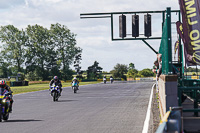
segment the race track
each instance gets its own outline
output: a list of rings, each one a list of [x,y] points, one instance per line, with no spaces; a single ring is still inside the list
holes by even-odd
[[[8,121],[0,123],[0,132],[3,133],[141,133],[142,131],[148,105],[151,89],[153,82],[124,83],[115,83],[113,84],[99,84],[80,86],[80,89],[77,94],[74,94],[71,87],[63,88],[63,92],[61,97],[59,98],[58,102],[53,102],[48,90],[30,93],[15,95],[14,98],[13,113],[11,113]]]

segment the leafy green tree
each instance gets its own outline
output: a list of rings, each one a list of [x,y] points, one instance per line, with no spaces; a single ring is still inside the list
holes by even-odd
[[[192,76],[196,76],[196,73],[194,72],[192,72]]]
[[[73,73],[69,66],[71,65],[76,55],[81,53],[82,49],[76,46],[76,38],[75,40],[76,35],[73,33],[65,26],[57,23],[58,24],[52,24],[50,30],[41,26],[36,24],[37,25],[30,26],[29,24],[25,31],[21,31],[11,25],[6,26],[2,26],[0,30],[0,40],[3,44],[0,55],[2,57],[2,61],[0,63],[0,74],[5,76],[14,74],[15,76],[19,72],[24,72],[24,66],[26,71],[25,72],[27,76],[31,79],[35,80],[34,75],[39,77],[36,79],[46,80],[50,79],[51,76],[56,75],[64,79],[71,79]],[[32,78],[30,74],[34,74]],[[12,71],[12,73],[9,72]]]
[[[50,29],[52,38],[53,38],[52,40],[56,48],[58,60],[60,60],[62,63],[62,75],[64,79],[70,78],[69,77],[69,75],[67,75],[66,71],[69,71],[69,64],[70,66],[73,62],[75,55],[76,55],[82,52],[82,50],[81,48],[76,46],[76,38],[75,40],[76,35],[69,30],[66,26],[56,23],[57,24],[52,24]]]
[[[113,68],[115,69],[111,71],[112,75],[116,78],[122,78],[126,80],[126,76],[125,75],[128,71],[128,66],[123,64],[119,64],[119,63]]]
[[[37,81],[42,79],[38,76],[38,75],[35,69],[34,71],[32,71],[28,72],[25,76],[28,80],[33,81]]]
[[[76,77],[80,79],[83,79],[82,75],[83,71],[81,71],[81,66],[80,66],[82,58],[81,60],[81,54],[78,54],[75,56],[74,65],[76,72],[77,76]]]
[[[0,69],[0,77],[6,78],[11,75],[12,75],[12,73],[8,67],[6,67],[10,65],[9,64],[5,62],[2,62],[0,65],[1,66]]]
[[[1,52],[2,55],[7,61],[11,66],[16,67],[18,72],[22,72],[22,66],[24,62],[25,58],[25,47],[24,47],[27,41],[27,36],[23,30],[21,31],[17,29],[17,28],[12,25],[8,25],[6,26],[1,26],[0,31],[0,39],[3,44],[3,46]]]
[[[135,79],[138,73],[139,72],[135,69],[132,69],[128,70],[128,74],[127,72],[128,77],[130,77],[134,79]]]
[[[130,63],[129,66],[128,70],[130,70],[135,69],[135,65],[132,63]]]
[[[36,70],[36,73],[44,80],[48,79],[49,73],[46,68],[49,63],[47,59],[51,56],[49,56],[50,52],[52,55],[52,46],[51,37],[49,32],[48,29],[45,28],[36,24],[37,25],[32,26],[28,25],[28,26],[26,29],[27,34],[29,38],[28,46],[26,56],[26,65],[28,70],[29,68],[29,71],[33,71]]]
[[[145,69],[144,69],[140,71],[139,70],[139,75],[141,75],[141,77],[149,77],[154,76],[154,74],[151,69],[147,68]]]
[[[139,72],[135,69],[135,65],[132,63],[130,63],[128,69],[127,77],[135,79],[138,73]]]
[[[74,77],[72,75],[74,74],[73,70],[69,68],[67,68],[61,72],[61,79],[66,80],[70,80]]]
[[[95,79],[99,78],[102,72],[102,70],[103,68],[99,66],[99,64],[96,60],[93,65],[88,67],[87,74],[87,79],[93,79],[91,78]]]

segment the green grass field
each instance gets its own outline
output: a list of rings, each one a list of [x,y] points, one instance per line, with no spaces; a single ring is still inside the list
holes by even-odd
[[[13,90],[13,95],[23,93],[32,92],[36,91],[45,90],[49,89],[49,84],[31,84],[33,85],[25,86],[21,86],[11,87],[12,92]],[[101,82],[103,81],[96,81],[92,82],[80,82],[79,84],[81,87],[81,85],[96,84]],[[62,83],[63,87],[67,87],[71,86],[71,83],[67,82],[69,83]]]

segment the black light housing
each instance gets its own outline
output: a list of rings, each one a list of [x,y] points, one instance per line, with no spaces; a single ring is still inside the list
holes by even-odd
[[[139,37],[139,15],[132,15],[132,37]]]
[[[124,15],[120,15],[119,18],[119,36],[123,38],[126,37],[126,16]]]
[[[151,36],[151,15],[149,14],[145,15],[144,16],[144,36],[149,37]]]

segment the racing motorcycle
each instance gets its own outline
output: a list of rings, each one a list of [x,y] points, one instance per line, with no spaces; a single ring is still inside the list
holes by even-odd
[[[77,94],[78,87],[78,83],[74,81],[72,83],[72,88],[75,94],[76,92]]]
[[[106,78],[103,78],[104,84],[106,84]]]
[[[10,96],[12,92],[8,92],[6,89],[2,88],[0,88],[0,121],[1,123],[2,119],[6,121],[7,119],[8,121],[9,115],[11,102],[10,104]]]
[[[50,88],[51,92],[51,95],[53,98],[54,103],[56,101],[58,101],[58,99],[60,96],[60,90],[58,85],[57,87],[54,83]]]
[[[113,78],[110,78],[111,85],[113,82]]]

